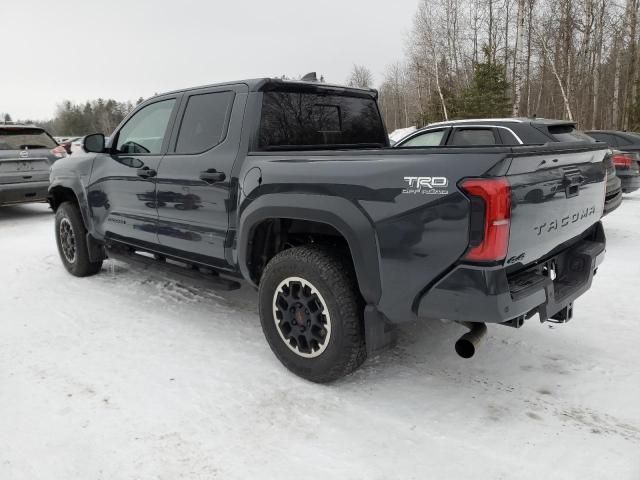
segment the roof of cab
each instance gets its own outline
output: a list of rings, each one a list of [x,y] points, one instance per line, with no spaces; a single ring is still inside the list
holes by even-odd
[[[377,97],[377,90],[373,89],[353,87],[322,82],[295,80],[291,80],[263,77],[265,78],[258,78],[233,81],[204,85],[171,91],[162,93],[156,96],[180,93],[207,88],[245,84],[251,92],[263,91],[288,86],[302,89],[307,88],[323,90],[331,90],[343,92],[351,92],[363,94],[368,94]]]

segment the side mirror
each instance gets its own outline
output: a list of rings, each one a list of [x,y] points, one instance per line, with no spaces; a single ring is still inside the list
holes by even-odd
[[[97,133],[86,136],[83,141],[83,147],[86,152],[93,153],[100,153],[104,152],[105,148],[105,137],[102,133]]]

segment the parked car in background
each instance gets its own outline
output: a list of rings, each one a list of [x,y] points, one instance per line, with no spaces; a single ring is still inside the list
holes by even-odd
[[[607,170],[607,182],[605,200],[605,204],[603,216],[610,213],[620,206],[622,199],[622,192],[621,180],[617,175],[615,166],[614,166],[610,155],[605,159],[605,163]]]
[[[623,193],[629,193],[640,189],[640,134],[631,132],[609,131],[592,130],[585,133],[596,140],[606,143],[615,151],[612,160],[615,167],[617,176],[621,179]]]
[[[640,189],[640,167],[637,159],[637,153],[629,152],[625,152],[614,150],[611,159],[616,171],[616,175],[620,178],[623,193],[630,193]]]
[[[540,145],[552,142],[594,142],[595,140],[577,129],[575,123],[570,121],[536,118],[497,118],[493,119],[477,119],[457,120],[435,123],[414,131],[398,141],[392,147],[397,148],[422,147],[463,147],[504,145],[502,146]],[[604,210],[605,215],[616,209],[622,201],[621,179],[616,178],[617,166],[615,169],[611,161],[607,161],[608,178]],[[547,185],[541,184],[538,190],[532,190],[527,193],[529,201],[542,201],[555,195],[555,184],[552,182]]]
[[[46,201],[48,197],[49,177],[49,170],[55,161],[66,156],[66,150],[61,146],[42,128],[24,125],[0,125],[0,206],[10,204]]]
[[[584,133],[595,139],[608,144],[611,148],[627,152],[640,152],[640,134],[632,132],[628,132],[609,130],[589,130]]]
[[[397,129],[392,132],[388,134],[390,146],[392,146],[400,140],[404,138],[416,130],[415,126]]]
[[[497,118],[493,119],[476,119],[456,120],[434,123],[413,132],[398,141],[394,147],[449,146],[530,145],[543,144],[551,142],[574,142],[595,141],[590,137],[576,129],[575,123],[570,121],[536,118]]]

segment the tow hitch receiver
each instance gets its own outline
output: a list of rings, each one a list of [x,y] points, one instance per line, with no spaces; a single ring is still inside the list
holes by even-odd
[[[548,319],[549,322],[556,323],[565,323],[569,321],[573,316],[573,301],[571,303],[559,311]]]

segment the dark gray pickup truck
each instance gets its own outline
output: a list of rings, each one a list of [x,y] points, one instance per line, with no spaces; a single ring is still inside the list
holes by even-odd
[[[518,327],[537,313],[541,321],[565,322],[571,318],[574,300],[588,289],[606,248],[601,222],[606,184],[604,144],[574,142],[521,146],[390,149],[374,91],[307,82],[260,79],[201,87],[159,95],[138,106],[114,132],[107,146],[101,134],[87,136],[83,145],[88,154],[57,160],[51,171],[50,203],[56,212],[55,232],[62,263],[72,275],[85,276],[97,273],[106,257],[149,263],[173,272],[208,277],[215,288],[237,288],[241,279],[259,288],[259,310],[263,331],[275,355],[294,373],[316,382],[332,381],[356,369],[368,355],[393,341],[395,324],[418,319],[445,319],[463,324],[470,329],[455,345],[461,356],[470,357],[489,323]],[[545,192],[542,197],[529,195],[532,190]]]

